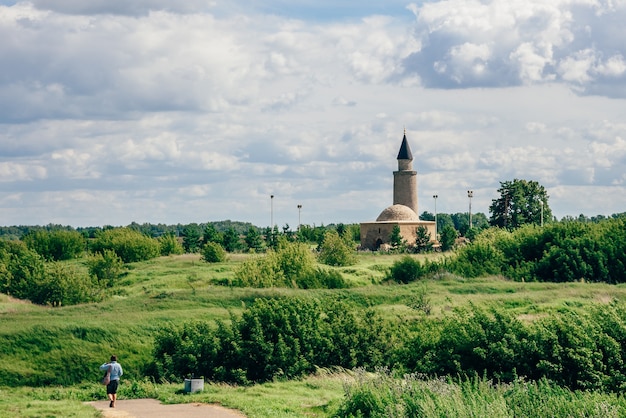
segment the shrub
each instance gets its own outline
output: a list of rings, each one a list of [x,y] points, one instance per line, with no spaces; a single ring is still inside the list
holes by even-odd
[[[46,264],[45,269],[45,274],[42,280],[32,288],[31,301],[38,304],[55,306],[72,305],[99,300],[99,288],[90,278],[86,273],[77,269],[74,265],[57,262],[51,262]]]
[[[78,231],[57,229],[52,231],[40,230],[31,232],[24,236],[23,240],[29,248],[35,251],[47,260],[52,261],[67,260],[75,258],[81,255],[85,250],[86,246],[86,242],[84,238]]]
[[[179,255],[184,253],[184,249],[182,245],[178,240],[176,236],[172,233],[167,233],[158,238],[160,249],[160,253],[162,256],[173,255]]]
[[[222,246],[218,243],[214,242],[207,242],[202,248],[201,252],[203,261],[210,263],[222,262],[226,260],[227,256],[226,252]]]
[[[349,287],[342,275],[339,271],[320,268],[316,268],[314,271],[297,280],[296,284],[299,288],[306,289],[340,289]]]
[[[88,258],[86,262],[90,275],[95,277],[101,287],[112,287],[123,272],[124,264],[120,257],[112,250],[104,249],[101,253],[97,253]]]
[[[386,279],[406,284],[417,280],[423,277],[428,273],[425,267],[417,260],[412,257],[407,255],[400,260],[395,262],[390,269],[387,275]]]
[[[354,265],[356,262],[356,256],[354,251],[343,238],[341,238],[336,230],[329,230],[324,234],[324,238],[320,247],[320,251],[318,257],[319,261],[330,266],[343,266]]]
[[[245,310],[240,318],[232,317],[230,326],[218,322],[216,329],[204,323],[187,324],[180,328],[167,327],[160,330],[155,341],[154,362],[155,377],[169,380],[191,373],[213,380],[241,383],[268,381],[277,378],[295,378],[312,372],[317,367],[339,366],[348,368],[359,367],[375,367],[381,365],[392,350],[396,341],[391,335],[389,324],[372,311],[367,311],[363,316],[353,312],[347,304],[314,299],[286,298],[282,299],[256,299],[254,304]]]
[[[160,256],[160,246],[158,241],[130,228],[115,228],[98,232],[91,246],[93,252],[103,252],[105,249],[112,250],[126,263],[148,260]]]
[[[0,291],[20,299],[31,299],[34,291],[39,283],[43,280],[45,273],[45,264],[43,258],[35,252],[27,248],[24,243],[16,241],[6,241],[0,240]]]
[[[235,272],[235,277],[233,283],[237,286],[270,287],[274,286],[285,287],[298,287],[298,282],[306,282],[310,275],[314,274],[315,268],[315,258],[307,245],[298,242],[292,243],[283,238],[279,240],[276,250],[269,250],[264,257],[247,259]]]

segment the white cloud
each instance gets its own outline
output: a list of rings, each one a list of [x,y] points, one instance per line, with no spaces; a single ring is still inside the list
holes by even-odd
[[[448,0],[409,5],[408,10],[396,0],[379,9],[367,4],[352,13],[348,1],[307,3],[306,7],[276,0],[262,5],[192,1],[174,5],[171,1],[91,2],[37,0],[0,7],[0,60],[0,212],[7,224],[66,223],[77,225],[126,224],[132,221],[197,222],[231,218],[266,225],[269,220],[269,194],[276,195],[276,222],[297,224],[295,204],[304,204],[307,223],[351,222],[372,219],[389,204],[395,159],[404,128],[412,148],[419,177],[420,205],[429,210],[433,193],[440,195],[440,210],[452,212],[466,211],[468,187],[475,191],[475,210],[485,212],[501,181],[531,177],[548,187],[556,214],[624,212],[623,199],[600,199],[594,189],[624,194],[626,126],[622,123],[626,93],[624,31],[625,4],[618,2],[566,0],[554,1]],[[591,190],[601,206],[571,197],[582,190]]]

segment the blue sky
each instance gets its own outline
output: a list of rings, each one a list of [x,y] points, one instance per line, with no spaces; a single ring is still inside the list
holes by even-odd
[[[451,213],[468,211],[467,189],[475,191],[471,210],[485,213],[501,182],[519,178],[538,181],[548,189],[550,206],[557,217],[626,212],[626,27],[626,2],[617,1],[557,0],[553,1],[454,0],[425,2],[281,1],[245,2],[145,0],[129,1],[36,0],[29,2],[0,1],[0,187],[0,223],[4,225],[61,223],[76,226],[125,225],[131,222],[184,223],[231,219],[267,226],[270,221],[270,195],[274,194],[274,222],[296,226],[300,203],[302,223],[360,222],[374,219],[392,200],[392,173],[404,128],[413,151],[418,177],[419,211],[434,211],[433,194],[438,194],[437,211]]]

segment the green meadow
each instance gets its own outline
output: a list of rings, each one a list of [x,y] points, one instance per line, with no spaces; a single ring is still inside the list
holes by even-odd
[[[229,321],[232,314],[238,315],[256,299],[280,296],[327,298],[348,301],[357,306],[374,309],[384,318],[400,322],[417,321],[426,316],[431,318],[444,317],[456,309],[473,305],[503,309],[526,323],[550,316],[565,309],[581,311],[626,300],[626,286],[597,283],[562,283],[516,282],[497,277],[467,279],[445,273],[406,285],[384,282],[386,272],[402,255],[358,254],[357,265],[336,268],[352,286],[346,289],[305,290],[281,288],[240,288],[229,286],[235,270],[246,258],[263,255],[230,255],[226,262],[211,264],[202,261],[198,255],[167,256],[128,265],[128,270],[103,302],[71,306],[45,307],[0,295],[0,417],[97,417],[99,413],[83,402],[105,398],[105,389],[97,383],[101,374],[97,368],[112,354],[117,354],[125,371],[119,393],[120,399],[151,397],[168,403],[191,402],[211,402],[238,409],[250,417],[325,417],[337,414],[348,391],[360,391],[375,402],[381,391],[372,389],[380,382],[391,378],[384,373],[366,373],[360,370],[320,369],[313,375],[297,380],[279,380],[247,387],[207,382],[203,393],[184,395],[182,382],[156,382],[144,376],[152,358],[155,333],[168,324],[181,324],[191,321]],[[625,402],[620,394],[572,391],[543,382],[519,382],[498,384],[485,379],[423,379],[414,376],[407,379],[413,391],[429,401],[414,407],[420,416],[518,416],[528,410],[544,411],[549,416],[626,416]],[[435,259],[442,255],[430,254],[412,257]],[[398,412],[386,411],[386,416],[405,416]],[[67,261],[83,268],[80,260]],[[394,386],[387,381],[385,388]]]

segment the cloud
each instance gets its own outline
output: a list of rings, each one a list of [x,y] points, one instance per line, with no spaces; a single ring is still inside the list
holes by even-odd
[[[269,221],[269,195],[274,193],[277,223],[297,224],[296,204],[304,204],[303,223],[354,222],[373,218],[389,204],[398,148],[405,128],[415,157],[421,208],[432,211],[432,194],[439,194],[440,211],[466,211],[468,187],[475,191],[475,210],[485,212],[500,182],[520,177],[538,180],[561,202],[557,215],[579,211],[571,194],[593,187],[624,194],[625,168],[623,110],[626,95],[623,3],[571,1],[542,2],[449,0],[408,6],[396,0],[380,5],[363,4],[357,11],[348,0],[290,3],[280,0],[258,4],[191,1],[177,4],[167,1],[109,2],[39,1],[0,6],[0,61],[0,211],[6,224],[65,223],[76,225],[128,224],[132,221],[180,223],[232,218],[264,225]],[[588,214],[623,211],[618,198],[604,206],[581,205]]]
[[[74,15],[94,15],[103,14],[137,16],[145,15],[153,11],[165,11],[177,13],[186,13],[201,12],[214,7],[216,2],[204,0],[187,0],[183,2],[174,2],[167,0],[135,0],[131,1],[117,0],[91,0],[86,2],[79,0],[31,0],[32,4],[39,9],[53,11],[59,13]]]
[[[579,93],[594,94],[604,90],[617,79],[624,81],[626,68],[623,57],[626,53],[626,47],[614,41],[626,36],[626,28],[615,23],[626,18],[626,5],[622,2],[574,0],[561,0],[547,3],[539,0],[505,2],[498,0],[482,2],[471,0],[448,0],[408,6],[416,17],[418,40],[422,47],[411,54],[405,61],[406,74],[418,74],[425,86],[437,88],[512,86],[556,81],[565,83]]]

